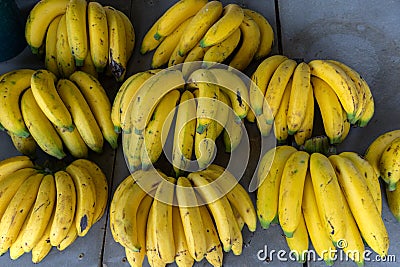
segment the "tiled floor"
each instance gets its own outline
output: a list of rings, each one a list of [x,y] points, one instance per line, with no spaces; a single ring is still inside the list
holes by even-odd
[[[382,1],[370,0],[299,0],[295,1],[283,0],[265,0],[261,1],[233,0],[222,3],[234,2],[253,9],[265,15],[275,29],[276,39],[273,54],[282,53],[290,57],[308,61],[315,58],[328,58],[340,60],[353,67],[361,73],[370,85],[376,101],[376,113],[369,125],[363,129],[353,128],[344,143],[338,146],[338,150],[356,151],[362,154],[373,139],[382,133],[394,129],[400,129],[400,92],[398,88],[400,80],[400,2],[391,0]],[[114,242],[110,234],[105,215],[90,231],[86,237],[79,239],[63,253],[53,249],[39,266],[128,266],[121,246]],[[263,251],[282,250],[289,251],[279,226],[275,226],[267,230],[258,229],[254,234],[244,230],[245,247],[241,256],[226,254],[224,260],[224,266],[300,266],[303,265],[292,261],[279,261],[277,255],[273,254],[272,262],[260,261],[256,255],[263,256]],[[157,17],[175,1],[167,0],[141,0],[121,1],[101,0],[102,5],[111,5],[121,10],[130,16],[136,30],[137,44],[134,56],[131,60],[128,75],[150,68],[150,55],[141,56],[138,52],[138,46],[144,34]],[[121,147],[113,152],[108,145],[102,155],[91,154],[90,157],[101,166],[109,179],[112,191],[128,174]],[[384,202],[383,216],[391,239],[389,254],[394,255],[400,260],[400,223],[397,223]],[[26,49],[23,53],[11,60],[0,64],[0,73],[17,68],[40,68],[44,65]],[[6,133],[0,133],[0,160],[18,154],[13,147]],[[16,261],[10,261],[6,254],[0,258],[0,266],[32,266],[29,253]],[[119,85],[110,80],[104,80],[104,85],[110,93],[110,98],[114,96]],[[379,263],[375,261],[375,254],[372,254],[365,266],[398,266],[398,263]],[[36,0],[17,0],[25,15]],[[248,183],[255,169],[255,164],[250,164],[242,183]],[[350,262],[335,262],[335,266],[356,266]],[[324,266],[324,262],[309,262],[308,266]],[[254,142],[252,148],[257,149],[258,137],[251,137]],[[250,135],[255,132],[254,125],[247,125]],[[256,65],[251,65],[245,73],[250,75]],[[42,162],[48,159],[43,153],[37,159]],[[203,260],[195,266],[209,266]],[[321,134],[317,127],[315,134]],[[253,155],[255,159],[259,156]]]

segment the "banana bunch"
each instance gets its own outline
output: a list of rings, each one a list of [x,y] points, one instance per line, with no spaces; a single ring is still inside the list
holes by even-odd
[[[125,178],[116,189],[110,205],[110,227],[114,240],[124,246],[127,259],[131,266],[141,266],[146,255],[150,266],[164,266],[175,261],[178,266],[193,266],[194,262],[199,262],[205,258],[212,266],[222,266],[224,252],[232,251],[236,255],[241,255],[243,246],[243,239],[241,231],[245,224],[252,233],[256,230],[257,216],[252,202],[248,194],[233,175],[218,165],[211,165],[206,169],[198,172],[190,173],[187,177],[181,176],[177,179],[170,177],[155,169],[146,171],[140,170]]]
[[[111,104],[104,89],[96,78],[82,71],[76,71],[67,79],[58,79],[52,72],[45,70],[18,69],[5,74],[0,81],[0,93],[1,97],[0,106],[0,123],[11,137],[16,148],[23,153],[29,155],[33,154],[37,146],[50,155],[60,159],[66,156],[64,146],[75,158],[84,158],[88,156],[88,148],[98,153],[102,152],[104,139],[114,148],[116,148],[118,136],[114,131],[111,119]]]
[[[213,66],[212,62],[225,63],[239,70],[244,70],[253,59],[259,60],[266,57],[271,51],[274,40],[274,32],[267,19],[259,13],[249,9],[245,9],[236,4],[231,3],[224,6],[219,1],[195,0],[179,0],[162,15],[151,27],[147,32],[142,41],[140,51],[143,54],[154,50],[151,67],[158,68],[166,65],[171,66],[186,62],[203,61],[205,66]]]
[[[245,81],[232,70],[214,68],[210,69],[199,68],[185,73],[189,76],[185,79],[184,71],[172,69],[166,70],[151,70],[137,73],[128,78],[120,87],[114,100],[111,112],[111,116],[115,132],[123,132],[123,148],[130,171],[134,171],[140,168],[148,169],[161,155],[170,130],[173,137],[172,161],[177,177],[190,167],[193,153],[199,166],[203,168],[212,162],[216,152],[215,140],[221,135],[227,152],[233,152],[240,144],[243,132],[243,119],[249,111],[248,89]],[[173,117],[177,117],[174,124]]]
[[[273,130],[278,143],[285,143],[289,136],[293,136],[297,144],[301,145],[312,136],[314,117],[314,99],[315,99],[322,117],[325,134],[329,137],[331,145],[340,143],[347,137],[352,123],[365,128],[374,113],[374,100],[369,87],[365,80],[353,69],[341,62],[333,60],[313,60],[309,62],[297,62],[282,55],[274,55],[261,62],[251,77],[252,82],[249,93],[251,106],[255,116],[248,117],[249,121],[257,120],[258,127],[262,135],[266,136]]]
[[[15,260],[25,253],[32,252],[32,263],[38,263],[48,254],[53,246],[62,251],[75,241],[78,236],[85,236],[93,224],[102,218],[106,208],[108,196],[108,183],[106,177],[102,171],[94,162],[84,159],[75,160],[64,169],[51,173],[37,166],[26,156],[17,156],[0,161],[0,227],[0,252],[1,256],[9,250],[11,259]]]
[[[340,248],[355,262],[362,265],[365,247],[363,241],[380,256],[388,255],[389,239],[387,231],[381,216],[382,208],[382,199],[378,177],[369,162],[354,152],[344,152],[327,156],[318,152],[310,153],[296,149],[290,146],[282,145],[269,150],[263,157],[258,168],[257,175],[259,184],[256,203],[258,217],[262,227],[266,230],[272,223],[279,223],[286,238],[288,246],[297,256],[299,261],[304,262],[310,239],[317,254],[323,258],[327,265],[332,265],[336,256],[331,253],[323,253]]]
[[[25,35],[28,44],[34,54],[38,54],[40,50],[44,50],[45,67],[58,77],[67,78],[78,69],[91,74],[96,77],[108,69],[118,82],[124,81],[128,61],[132,54],[135,43],[135,31],[130,19],[122,12],[110,6],[103,6],[98,2],[82,0],[41,0],[32,9],[26,22]]]

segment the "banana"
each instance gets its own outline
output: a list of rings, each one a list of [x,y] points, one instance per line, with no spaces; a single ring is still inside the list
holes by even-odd
[[[221,243],[219,239],[218,234],[210,214],[206,206],[199,206],[200,213],[203,220],[205,232],[206,240],[206,252],[205,257],[208,262],[215,267],[222,266],[223,260],[223,253]]]
[[[50,233],[50,242],[52,246],[58,246],[65,239],[69,232],[71,227],[76,228],[74,223],[77,199],[76,198],[76,188],[73,180],[71,176],[65,171],[60,170],[54,174],[56,190],[57,193],[56,198],[56,202],[54,210],[54,217],[51,228]]]
[[[301,208],[305,178],[307,173],[308,167],[309,153],[302,151],[297,151],[290,155],[285,164],[282,174],[279,193],[278,208],[278,216],[281,227],[284,233],[287,238],[292,238],[295,232],[302,225],[299,225],[302,216],[301,212]]]
[[[242,137],[244,130],[243,131],[244,124],[242,119],[239,123],[236,122],[234,113],[233,112],[229,112],[227,121],[224,128],[223,135],[223,139],[225,147],[225,151],[230,153],[234,151],[239,145],[241,142]]]
[[[45,52],[45,68],[50,71],[53,72],[58,78],[60,75],[58,70],[57,55],[57,29],[62,15],[58,15],[60,16],[55,17],[49,25],[46,35],[45,46],[46,47]]]
[[[73,223],[69,229],[67,234],[65,238],[61,241],[59,245],[57,245],[57,249],[60,251],[62,251],[64,250],[76,240],[78,236],[78,233],[76,228],[74,224]]]
[[[396,190],[398,182],[400,178],[400,163],[399,156],[400,142],[400,138],[396,138],[387,146],[381,155],[380,160],[379,166],[380,172],[380,177],[384,180],[388,187],[388,190],[391,191]]]
[[[171,55],[168,61],[168,67],[169,67],[180,64],[184,62],[187,56],[187,54],[183,55],[180,55],[179,52],[179,45],[177,45]],[[191,50],[196,47],[196,46],[191,49]]]
[[[87,22],[87,4],[86,0],[70,0],[65,13],[66,17],[66,21],[68,40],[70,47],[72,53],[74,57],[76,66],[82,66],[88,52],[88,45]]]
[[[217,138],[217,124],[213,120],[206,128],[201,134],[196,130],[194,142],[195,156],[199,167],[202,169],[208,166],[213,160],[216,154],[217,150],[215,142]],[[201,128],[198,118],[197,120],[196,129]]]
[[[83,95],[89,106],[92,113],[98,124],[103,135],[106,140],[111,146],[114,150],[117,146],[117,142],[118,136],[114,129],[110,114],[111,114],[111,104],[105,90],[99,81],[94,77],[84,72],[80,71],[76,71],[68,78],[72,81],[77,85]]]
[[[63,130],[72,131],[74,127],[71,115],[60,97],[55,86],[55,82],[54,75],[50,72],[46,70],[37,70],[32,74],[31,83],[31,90],[34,97],[38,105],[43,112],[50,121],[55,125],[63,129]]]
[[[252,83],[250,84],[249,95],[250,103],[253,110],[256,116],[260,116],[263,112],[264,96],[271,78],[278,67],[284,60],[289,59],[285,56],[281,55],[276,55],[269,57],[262,61],[254,72],[251,77]]]
[[[144,140],[144,136],[141,134],[130,133],[128,134],[125,133],[123,136],[123,149],[125,152],[125,157],[130,171],[133,172],[137,170],[141,167],[142,163],[141,159],[143,147]]]
[[[368,188],[372,195],[376,206],[380,214],[382,213],[382,197],[379,180],[372,166],[368,162],[368,161],[364,159],[355,152],[343,152],[339,154],[342,158],[343,157],[347,158],[351,160],[353,164],[362,175],[364,178],[368,187]]]
[[[172,221],[174,238],[175,250],[175,261],[178,267],[191,266],[193,265],[194,261],[193,257],[192,257],[188,251],[188,250],[185,233],[184,231],[180,213],[179,209],[177,206],[173,206],[172,209]]]
[[[217,80],[218,84],[224,93],[226,93],[230,100],[232,108],[236,115],[241,119],[245,118],[249,110],[249,103],[250,105],[248,87],[246,86],[246,82],[240,77],[238,73],[231,70],[221,69],[211,69],[210,71],[214,74]]]
[[[246,120],[252,123],[253,123],[257,120],[256,119],[254,112],[251,108],[251,106],[246,116]]]
[[[155,33],[156,34],[158,27],[159,23],[162,18],[161,16],[150,28],[146,33],[144,37],[143,38],[140,48],[140,52],[141,54],[145,54],[148,52],[153,50],[157,48],[160,43],[165,39],[165,35],[164,37],[160,37],[157,41],[154,37]]]
[[[97,79],[98,78],[98,74],[96,68],[96,66],[94,65],[90,51],[89,49],[86,58],[84,59],[83,66],[79,67],[78,66],[78,70],[82,71],[91,75]]]
[[[356,114],[359,104],[357,90],[354,83],[346,73],[338,66],[334,64],[324,60],[313,60],[308,63],[310,67],[311,74],[325,81],[333,90],[336,94],[342,105],[347,114],[350,123],[354,123]]]
[[[207,219],[201,214],[201,206],[196,195],[196,192],[189,180],[185,177],[179,177],[177,180],[176,194],[177,202],[179,207],[180,215],[182,220],[183,228],[186,238],[187,246],[189,254],[198,262],[203,259],[207,252],[207,235],[210,234],[206,232],[206,226],[203,220]]]
[[[332,266],[334,262],[335,258],[335,254],[327,253],[328,251],[333,252],[335,248],[328,234],[325,230],[325,228],[321,219],[317,204],[313,186],[310,174],[308,171],[307,174],[304,185],[303,197],[302,206],[302,210],[305,222],[310,239],[314,248],[316,252],[325,262],[327,266]]]
[[[308,92],[308,96],[306,108],[305,117],[302,123],[301,124],[300,128],[294,135],[295,141],[297,145],[303,145],[307,139],[311,138],[312,136],[314,124],[314,95],[313,90],[309,90]],[[340,138],[344,138],[345,136],[344,131]],[[344,114],[345,115],[341,117],[347,120],[346,114]],[[342,114],[343,115],[343,111]]]
[[[375,252],[381,256],[387,255],[389,240],[388,234],[379,212],[374,202],[373,196],[369,190],[366,182],[362,175],[356,168],[349,159],[337,155],[333,155],[329,157],[329,159],[335,169],[341,188],[356,222],[365,241]]]
[[[181,24],[169,35],[165,38],[157,48],[154,53],[152,59],[151,66],[154,70],[154,68],[158,68],[162,66],[167,64],[171,56],[175,49],[178,44],[183,32],[192,19],[193,18],[189,18],[186,20]]]
[[[20,137],[11,132],[7,131],[7,132],[11,138],[12,141],[15,148],[20,152],[25,155],[32,156],[35,154],[37,145],[36,146],[36,141],[34,140],[32,136],[24,137]]]
[[[185,84],[182,73],[177,70],[163,70],[156,75],[149,79],[142,85],[132,101],[131,106],[135,110],[131,110],[131,119],[128,123],[132,123],[132,129],[137,133],[142,133],[147,124],[151,117],[155,108],[157,103],[170,91],[182,86]]]
[[[304,120],[307,107],[307,100],[309,95],[309,91],[312,90],[310,79],[311,75],[310,72],[310,68],[307,63],[301,61],[296,67],[293,73],[292,84],[289,103],[287,117],[287,122],[288,132],[291,136],[300,129],[301,124]]]
[[[221,15],[223,11],[223,7],[220,1],[211,1],[207,3],[196,13],[191,21],[184,31],[178,45],[179,47],[178,54],[181,56],[185,55],[194,47],[199,43],[202,38],[210,28],[214,25]],[[161,23],[158,27],[160,28]]]
[[[240,215],[235,207],[231,205],[232,209],[233,212],[236,218],[238,225],[241,231],[243,229],[244,225],[245,224],[243,219]]]
[[[55,129],[62,140],[63,143],[72,156],[76,158],[87,158],[88,156],[88,147],[82,138],[76,127],[74,128],[72,132],[64,131],[59,128],[60,127],[54,126]]]
[[[344,109],[342,107],[342,111],[343,127],[343,132],[339,140],[339,143],[342,143],[348,135],[350,131],[351,125],[347,118],[347,115]]]
[[[195,87],[199,89],[199,94],[197,98],[197,110],[196,112],[197,122],[196,133],[201,134],[212,124],[216,117],[218,112],[218,97],[220,88],[219,88],[217,79],[211,71],[203,69],[198,69],[192,73],[188,79],[188,82],[193,83]]]
[[[393,215],[396,219],[398,221],[400,221],[400,194],[399,196],[400,189],[397,189],[393,191],[388,190],[387,186],[385,190],[388,204],[390,210]]]
[[[127,50],[126,43],[127,45],[126,37],[127,39],[126,32],[123,20],[118,13],[116,9],[110,6],[106,6],[104,7],[106,14],[108,27],[109,45],[109,65],[111,72],[113,76],[117,82],[123,82],[126,72],[127,64]]]
[[[100,3],[96,2],[89,2],[87,6],[88,33],[89,39],[89,51],[97,72],[103,72],[107,65],[108,59],[108,51],[109,45],[108,32],[108,28],[107,19],[105,11]]]
[[[224,8],[223,12],[222,17],[211,26],[200,41],[200,47],[207,47],[212,46],[221,42],[228,38],[231,34],[237,30],[241,24],[244,18],[244,14],[243,10],[239,5],[235,4],[227,4]]]
[[[40,108],[37,103],[35,99],[31,89],[28,89],[23,95],[21,99],[21,108],[23,119],[29,130],[32,136],[35,140],[39,147],[45,152],[50,155],[60,159],[64,158],[66,155],[63,150],[63,144],[61,139],[58,135],[54,127]]]
[[[193,94],[189,91],[186,91],[182,93],[176,117],[176,121],[175,125],[172,158],[172,162],[175,173],[178,178],[181,174],[188,169],[192,155],[196,123],[196,105]]]
[[[325,155],[318,153],[312,153],[309,162],[310,167],[309,167],[314,190],[318,209],[320,213],[321,220],[326,232],[328,233],[335,246],[339,240],[344,239],[346,231],[346,218],[344,214],[345,209],[344,207],[346,199],[342,195],[340,186],[334,169],[329,159]],[[335,198],[335,201],[330,201]]]
[[[154,238],[155,244],[158,249],[158,254],[162,261],[166,263],[170,263],[174,262],[175,256],[175,244],[174,240],[172,206],[173,201],[174,197],[174,186],[170,186],[175,184],[175,179],[171,177],[166,178],[168,179],[162,181],[157,188],[152,206],[154,212],[153,217],[153,229],[155,229]]]
[[[32,206],[22,226],[17,238],[16,239],[12,244],[9,249],[9,254],[11,259],[14,260],[18,259],[21,256],[26,252],[23,249],[22,236],[24,235],[27,223],[28,223],[28,219],[32,212],[33,208]]]
[[[340,101],[331,87],[323,80],[317,77],[312,76],[311,80],[313,87],[315,98],[319,107],[322,117],[325,132],[329,139],[331,144],[335,144],[339,142],[343,133],[344,129],[344,123],[342,113],[342,106]]]
[[[40,173],[36,173],[27,178],[21,185],[16,192],[9,203],[1,219],[0,224],[0,253],[1,255],[5,253],[16,239],[25,220],[34,202],[41,182],[44,175]]]
[[[0,123],[4,128],[18,136],[23,137],[28,137],[30,134],[24,123],[22,119],[21,111],[19,105],[19,101],[20,97],[25,90],[30,87],[30,80],[32,75],[35,71],[28,69],[21,69],[19,70],[13,71],[6,74],[2,77],[0,84]]]
[[[182,23],[190,17],[194,16],[196,14],[207,4],[207,0],[180,0],[175,4],[168,9],[159,19],[156,24],[158,24],[156,32],[152,37],[156,40],[160,40],[159,39],[169,35]]]
[[[42,236],[41,237],[36,244],[32,249],[32,254],[31,258],[33,263],[38,263],[42,261],[48,254],[51,250],[52,249],[52,245],[50,243],[50,231],[52,223],[54,217],[54,213],[51,213],[51,216]]]
[[[188,63],[186,64],[182,64],[182,72],[185,78],[187,79],[190,75],[193,72],[198,69],[201,65],[204,57],[209,48],[203,48],[199,46],[196,46],[188,52],[187,56],[185,58],[183,63]]]
[[[141,247],[140,251],[134,251],[128,248],[125,248],[125,252],[127,259],[131,266],[135,266],[139,267],[142,266],[143,261],[146,254],[146,235],[147,221],[150,209],[153,202],[153,198],[149,195],[146,195],[140,203],[139,207],[138,207],[136,219],[137,219],[137,224],[138,240]]]
[[[361,81],[365,96],[366,100],[366,102],[365,107],[361,116],[357,122],[358,127],[363,127],[367,126],[367,125],[372,118],[374,114],[375,110],[375,105],[373,96],[369,86],[365,80],[361,77]]]
[[[0,182],[11,174],[15,172],[20,169],[27,168],[31,168],[35,166],[28,156],[24,155],[22,156],[15,156],[4,159],[0,161]]]
[[[154,267],[158,266],[162,267],[166,266],[166,264],[160,257],[159,250],[156,244],[156,239],[155,235],[156,229],[154,228],[156,223],[154,217],[154,212],[153,205],[150,209],[148,217],[146,233],[146,253],[148,262],[150,266]]]
[[[380,162],[381,156],[384,151],[389,144],[395,139],[399,137],[400,137],[400,130],[395,130],[387,132],[386,132],[380,135],[376,138],[374,140],[369,146],[366,151],[364,156],[367,161],[371,164],[374,169],[377,176],[379,177],[380,175]]]
[[[61,77],[68,78],[76,69],[75,60],[70,48],[68,38],[67,28],[66,21],[66,17],[64,13],[59,22],[57,30],[56,55],[56,59],[58,68],[58,72]]]
[[[127,62],[131,57],[134,49],[136,37],[135,35],[135,31],[131,21],[127,15],[121,11],[116,9],[117,13],[119,14],[122,19],[124,25],[126,37],[126,52]]]
[[[77,230],[78,236],[85,236],[91,227],[94,222],[94,215],[96,200],[96,189],[93,180],[93,178],[87,170],[76,166],[71,164],[67,166],[66,171],[71,177],[73,179],[76,190],[76,197],[77,197],[75,213],[75,226]]]
[[[261,35],[259,27],[257,24],[250,16],[244,15],[243,21],[240,26],[242,43],[239,49],[235,54],[229,64],[229,66],[241,71],[245,69],[249,65],[255,54],[258,50],[260,43]]]
[[[44,176],[39,187],[36,199],[33,205],[33,210],[30,216],[25,219],[28,220],[24,234],[22,237],[23,250],[27,252],[31,251],[36,245],[44,234],[48,224],[51,223],[50,219],[53,213],[53,209],[55,202],[56,195],[56,191],[54,177],[52,174],[49,174]]]
[[[262,158],[258,167],[257,175],[258,181],[257,200],[256,198],[257,216],[263,229],[268,229],[271,223],[274,223],[278,221],[278,203],[281,179],[284,167],[285,164],[290,155],[297,151],[294,147],[283,145],[285,146],[280,146],[270,149]]]
[[[215,121],[214,122],[216,126],[216,134],[218,138],[225,128],[228,121],[230,111],[231,107],[230,101],[225,93],[221,91],[219,91],[218,100],[219,98],[219,111],[217,112],[217,116]],[[234,120],[235,116],[233,116]]]
[[[241,30],[238,28],[230,35],[224,40],[208,48],[203,57],[203,66],[210,68],[211,67],[217,63],[223,63],[234,51],[239,44],[242,33],[241,35]]]
[[[292,237],[287,237],[286,235],[286,240],[292,254],[293,252],[296,257],[297,261],[302,263],[306,262],[307,257],[307,253],[309,245],[309,239],[307,230],[302,212],[300,210],[300,218],[298,226]]]
[[[25,37],[29,46],[30,46],[33,54],[38,54],[39,47],[42,45],[49,25],[53,19],[60,15],[65,13],[69,0],[51,1],[53,0],[44,0],[38,2],[33,8],[30,12],[26,22],[25,29]]]
[[[286,59],[278,66],[271,78],[268,84],[265,95],[265,99],[263,102],[263,113],[266,117],[267,123],[272,124],[273,122],[281,102],[284,91],[297,65],[296,61],[290,59]]]
[[[93,179],[94,184],[96,189],[96,199],[94,217],[93,223],[94,223],[100,220],[104,214],[107,205],[108,195],[108,182],[106,177],[104,173],[99,166],[95,163],[89,160],[83,159],[78,159],[70,163],[87,170]]]
[[[84,141],[90,149],[98,153],[101,153],[103,148],[103,136],[99,127],[92,112],[83,95],[80,91],[78,87],[71,81],[66,79],[60,79],[57,84],[57,91],[68,110],[72,116],[74,122],[79,133]]]
[[[266,18],[261,14],[253,10],[248,9],[244,9],[244,14],[250,17],[256,22],[259,27],[261,36],[260,44],[258,49],[254,57],[257,60],[263,59],[265,57],[271,52],[274,42],[274,32],[270,24]]]
[[[279,107],[276,116],[274,120],[274,131],[275,137],[279,145],[280,144],[284,144],[286,141],[288,137],[288,117],[289,113],[288,112],[290,103],[289,103],[291,98],[292,84],[293,79],[290,79],[285,89],[280,106]]]
[[[174,115],[175,109],[180,97],[180,92],[177,90],[173,90],[163,97],[157,105],[147,126],[143,135],[144,140],[142,152],[141,157],[142,165],[142,169],[147,170],[151,165],[157,161],[163,151],[163,148],[167,138],[168,132],[171,126]]]

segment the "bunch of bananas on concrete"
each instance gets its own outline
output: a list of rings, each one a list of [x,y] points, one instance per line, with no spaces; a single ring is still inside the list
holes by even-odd
[[[85,236],[93,224],[102,218],[106,208],[108,196],[108,183],[106,177],[102,171],[94,162],[84,159],[75,160],[64,169],[52,173],[36,165],[26,156],[17,156],[0,161],[0,254],[2,255],[8,251],[11,259],[15,260],[25,253],[32,253],[32,262],[38,263],[49,253],[53,246],[62,251],[75,241],[78,236]]]
[[[40,50],[44,50],[45,66],[58,77],[67,78],[76,70],[86,71],[96,77],[98,73],[102,73],[106,70],[110,72],[117,81],[124,81],[128,61],[132,54],[135,43],[135,31],[130,19],[122,12],[110,6],[102,6],[99,2],[82,0],[41,0],[31,10],[26,23],[25,36],[28,44],[34,54],[38,54]]]
[[[185,62],[204,61],[206,66],[211,66],[212,62],[225,63],[239,70],[244,70],[253,59],[259,60],[267,56],[272,49],[274,38],[274,32],[267,19],[258,12],[248,9],[243,9],[239,5],[231,3],[224,6],[219,1],[197,0],[179,0],[162,15],[150,28],[142,41],[140,50],[142,54],[155,50],[153,56],[151,65],[153,69],[166,65],[171,66]]]
[[[327,265],[332,265],[335,258],[335,250],[342,249],[355,263],[363,265],[365,247],[363,241],[380,256],[388,255],[389,239],[387,231],[381,216],[382,202],[379,180],[371,165],[355,152],[344,152],[327,156],[319,152],[309,153],[290,146],[282,145],[269,150],[262,158],[257,174],[259,184],[256,203],[258,216],[261,226],[265,229],[274,223],[278,223],[283,231],[290,249],[298,256],[298,260],[304,262],[310,239],[317,254],[324,259]]]
[[[172,160],[177,176],[189,168],[193,153],[198,164],[202,169],[212,162],[216,152],[215,140],[221,135],[225,145],[226,151],[231,152],[237,148],[241,141],[244,129],[243,119],[249,111],[248,88],[246,84],[236,72],[232,70],[214,68],[210,69],[199,68],[190,73],[186,73],[186,68],[184,65],[182,70],[173,69],[159,70],[151,70],[137,73],[128,78],[122,85],[117,93],[112,106],[111,116],[116,132],[123,132],[123,147],[128,165],[132,172],[140,168],[147,169],[161,156],[170,129],[172,128],[173,142]],[[175,115],[175,123],[172,122]]]
[[[378,136],[370,145],[367,149],[365,154],[365,158],[370,164],[376,176],[381,178],[385,182],[387,201],[392,214],[400,221],[400,190],[398,184],[400,177],[400,130],[395,130],[386,132]]]
[[[366,126],[374,113],[374,100],[369,87],[365,80],[353,69],[341,62],[333,60],[313,60],[307,63],[303,62],[298,63],[294,60],[282,55],[274,55],[261,62],[251,78],[253,82],[250,88],[250,101],[255,117],[251,116],[250,121],[256,120],[262,135],[268,135],[273,130],[278,143],[285,143],[289,136],[294,136],[296,144],[301,145],[312,136],[314,119],[314,99],[315,99],[322,117],[325,133],[329,137],[331,144],[340,143],[347,137],[352,123],[361,127]]]
[[[205,259],[213,266],[222,266],[223,260],[223,252],[231,251],[236,255],[241,255],[243,247],[243,239],[241,231],[245,223],[251,232],[256,231],[257,216],[252,202],[248,194],[233,175],[218,165],[210,165],[206,170],[191,173],[186,177],[182,176],[178,178],[168,177],[160,171],[154,169],[147,171],[139,170],[122,181],[116,190],[110,205],[110,228],[115,241],[124,246],[127,259],[131,266],[141,266],[146,255],[150,266],[164,266],[175,261],[178,266],[190,266]]]
[[[44,70],[19,69],[4,74],[0,81],[0,122],[3,127],[10,135],[17,149],[23,153],[29,155],[33,154],[37,145],[46,153],[59,159],[64,158],[66,154],[64,148],[68,150],[73,157],[80,158],[87,157],[89,149],[99,153],[102,152],[104,139],[114,148],[116,148],[118,136],[115,132],[111,118],[111,104],[103,87],[95,77],[82,71],[77,71],[71,74],[68,80],[63,78],[58,80],[52,72]]]

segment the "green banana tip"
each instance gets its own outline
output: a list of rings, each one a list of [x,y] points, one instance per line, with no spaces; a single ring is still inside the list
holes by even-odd
[[[207,44],[206,44],[204,39],[203,38],[200,42],[200,47],[203,48],[207,47]]]
[[[294,233],[295,232],[291,232],[283,231],[285,236],[288,238],[292,238]]]
[[[293,135],[298,131],[296,130],[292,130],[288,129],[288,133],[289,135]]]
[[[268,229],[270,226],[271,222],[266,221],[262,220],[260,220],[261,227],[264,229]]]
[[[394,183],[390,182],[389,182],[388,186],[388,190],[391,191],[395,191],[397,186],[397,182]]]
[[[326,259],[325,262],[326,265],[329,266],[333,266],[334,264],[334,260],[330,259]]]
[[[159,40],[163,37],[157,32],[158,33],[155,33],[153,37],[154,37],[154,39],[158,41]]]
[[[186,54],[182,51],[180,50],[179,49],[178,54],[180,57],[184,57],[185,55]]]
[[[103,73],[105,68],[103,67],[95,67],[96,71],[96,72],[101,73]]]
[[[118,134],[121,133],[121,127],[119,126],[114,126],[114,132]]]
[[[262,109],[261,108],[258,108],[254,109],[254,112],[255,116],[260,116],[262,113]]]
[[[197,128],[196,127],[196,132],[200,134],[201,134],[206,130],[207,126],[208,125],[205,125],[199,124]]]
[[[357,266],[359,267],[363,267],[364,265],[364,261],[359,261],[361,262],[356,262]]]
[[[75,59],[75,65],[78,67],[82,67],[84,64],[84,60],[80,59]]]
[[[31,51],[34,55],[38,55],[39,53],[39,48],[38,48],[31,46],[30,47]]]

